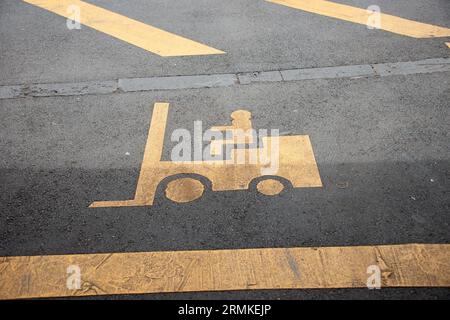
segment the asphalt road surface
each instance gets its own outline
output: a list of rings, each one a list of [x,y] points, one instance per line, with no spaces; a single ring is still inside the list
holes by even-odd
[[[222,51],[221,55],[161,56],[82,24],[80,29],[70,30],[63,16],[24,1],[2,0],[0,8],[0,257],[263,248],[340,247],[416,244],[450,244],[449,124],[450,110],[450,36],[416,38],[383,30],[369,29],[363,25],[262,0],[192,0],[174,1],[152,0],[121,1],[91,0],[85,2]],[[194,121],[201,120],[204,128],[230,123],[230,114],[237,109],[250,110],[254,128],[278,129],[281,135],[309,135],[323,187],[318,188],[288,188],[278,195],[270,197],[259,194],[255,189],[217,192],[207,189],[201,198],[189,203],[176,203],[166,198],[162,187],[158,188],[153,206],[88,208],[95,200],[124,200],[133,198],[141,168],[153,107],[157,101],[170,104],[161,159],[169,161],[176,142],[171,141],[171,132],[181,128],[194,132]],[[339,288],[291,289],[276,287],[259,290],[229,290],[96,296],[92,298],[171,299],[175,298],[360,299],[449,299],[449,285],[368,290],[360,286]],[[377,4],[383,13],[450,29],[450,2],[446,0],[333,0],[362,9]]]

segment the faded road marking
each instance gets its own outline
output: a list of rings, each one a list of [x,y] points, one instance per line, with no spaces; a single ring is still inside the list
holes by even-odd
[[[370,10],[354,7],[347,5],[327,1],[319,0],[266,0],[266,1],[305,11],[355,23],[366,25],[373,14]],[[443,27],[433,25],[414,21],[383,13],[380,13],[380,29],[401,35],[418,38],[446,37],[450,36],[450,29]]]
[[[308,135],[291,135],[271,137],[262,137],[262,147],[241,149],[237,148],[231,148],[231,158],[219,160],[171,161],[163,161],[161,158],[164,142],[169,105],[168,103],[155,103],[143,159],[134,199],[130,200],[96,201],[91,204],[89,208],[139,206],[149,206],[153,205],[157,189],[164,179],[183,174],[193,174],[208,179],[211,183],[211,191],[227,191],[248,190],[252,182],[256,179],[269,179],[272,174],[285,179],[295,188],[304,188],[323,187],[310,140]],[[166,195],[178,202],[184,202],[199,198],[203,192],[193,192],[192,183],[184,183],[181,178],[174,189],[172,184],[166,191]],[[210,128],[219,131],[223,129],[246,130],[252,129],[251,112],[240,110],[232,113],[232,126],[218,126]],[[274,188],[269,191],[270,195],[276,195],[272,191],[281,192],[283,188]],[[268,175],[263,171],[275,167]],[[212,140],[221,143],[228,143],[224,140]],[[178,195],[172,193],[173,189],[177,191]],[[267,155],[267,163],[265,157],[260,155]],[[234,132],[232,137],[236,137]],[[242,162],[238,162],[241,157]]]
[[[0,299],[128,294],[144,294],[149,293],[270,289],[366,288],[368,276],[367,271],[368,266],[375,265],[381,269],[381,288],[390,287],[450,287],[450,244],[405,244],[398,245],[309,248],[278,248],[157,252],[67,255],[0,258],[6,266],[0,270]],[[79,290],[69,290],[66,285],[67,274],[66,270],[69,265],[79,266],[81,273],[81,286]],[[23,279],[30,279],[24,285]]]
[[[28,3],[47,10],[59,15],[71,19],[75,19],[67,10],[69,6],[79,6],[81,14],[77,22],[136,46],[164,57],[173,56],[207,55],[220,54],[224,54],[225,52],[188,39],[163,30],[110,11],[79,0],[22,0]]]

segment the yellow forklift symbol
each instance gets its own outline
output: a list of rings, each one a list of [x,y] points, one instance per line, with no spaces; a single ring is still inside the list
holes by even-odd
[[[278,146],[277,158],[278,164],[276,175],[264,174],[264,169],[271,165],[265,161],[246,161],[242,163],[235,160],[239,152],[246,160],[252,157],[251,149],[240,149],[235,143],[234,139],[216,140],[211,141],[210,150],[211,155],[218,154],[224,145],[232,144],[230,158],[221,160],[187,161],[161,161],[169,106],[169,103],[155,103],[134,200],[98,201],[91,203],[90,208],[106,207],[147,206],[153,205],[158,186],[164,180],[168,180],[165,191],[165,195],[174,202],[187,202],[195,200],[201,197],[205,188],[204,184],[199,177],[206,178],[210,183],[212,191],[224,191],[247,190],[253,182],[257,182],[257,190],[263,194],[272,196],[277,195],[289,184],[294,188],[323,187],[308,134],[302,135],[271,137],[262,137],[262,146],[258,150],[270,153],[270,149],[275,140]],[[247,130],[252,128],[250,111],[239,110],[232,113],[232,124],[228,126],[213,126],[210,130],[223,131]],[[245,142],[249,144],[254,144],[254,137],[249,135]],[[180,175],[190,175],[195,177],[180,177]]]

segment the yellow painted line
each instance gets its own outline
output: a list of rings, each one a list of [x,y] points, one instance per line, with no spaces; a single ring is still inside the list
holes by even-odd
[[[97,254],[21,257],[0,257],[0,299],[128,294],[175,292],[271,289],[342,288],[365,288],[369,279],[368,268],[375,265],[380,268],[381,287],[450,287],[450,244],[407,244],[401,245],[307,248],[280,248],[157,252]],[[68,278],[74,275],[67,272],[78,267],[79,275],[78,289],[68,289]]]
[[[75,18],[68,11],[69,6],[78,6],[80,10],[80,18],[75,21],[99,31],[136,46],[164,57],[173,56],[207,55],[218,54],[224,54],[225,52],[188,39],[163,30],[143,23],[127,17],[79,0],[22,0],[28,3],[34,5],[70,19]]]
[[[448,47],[450,48],[450,42],[448,42],[445,43],[447,46]]]
[[[368,10],[328,1],[318,0],[266,0],[266,1],[305,11],[338,19],[360,24],[367,25],[369,18],[373,17],[373,13]],[[450,29],[443,27],[428,24],[414,21],[383,13],[380,13],[380,29],[401,35],[418,38],[446,37],[450,36]]]

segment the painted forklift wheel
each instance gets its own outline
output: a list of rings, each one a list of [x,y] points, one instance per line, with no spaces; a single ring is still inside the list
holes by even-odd
[[[190,178],[179,178],[168,183],[165,192],[167,198],[175,202],[182,203],[190,202],[195,200],[201,197],[204,191],[204,187],[203,183],[196,179]]]
[[[273,179],[267,179],[260,181],[257,185],[257,190],[261,193],[268,196],[273,196],[277,195],[282,192],[283,188],[284,190],[284,186],[280,181]]]

